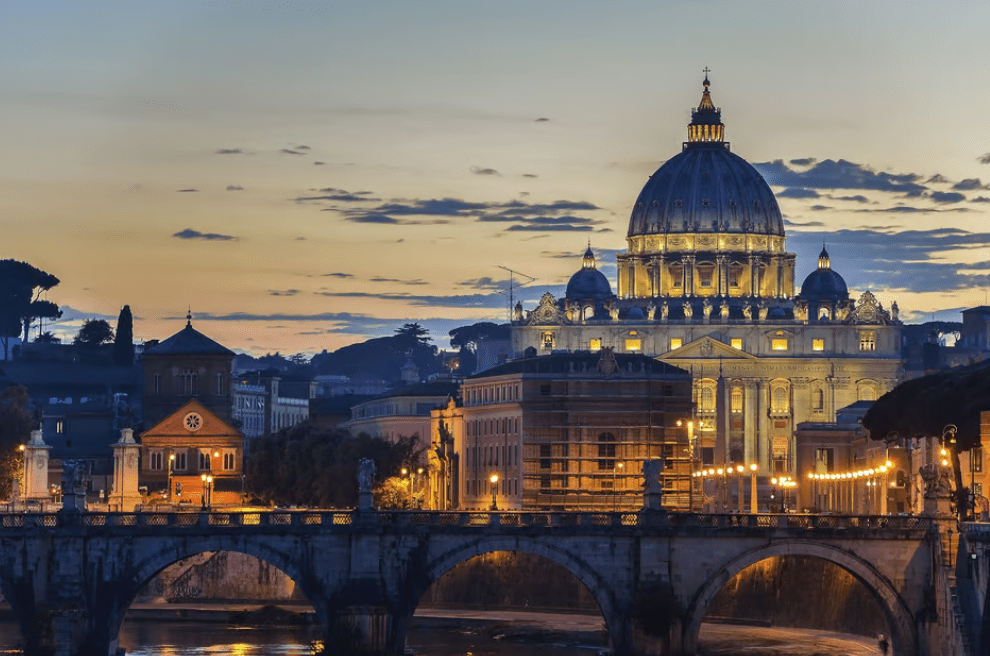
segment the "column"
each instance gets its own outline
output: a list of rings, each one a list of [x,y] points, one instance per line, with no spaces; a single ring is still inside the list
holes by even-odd
[[[30,432],[30,441],[25,445],[24,458],[24,486],[23,495],[25,502],[44,502],[49,500],[50,496],[48,488],[49,454],[51,447],[44,443],[41,430],[35,430]]]
[[[657,271],[657,296],[661,296],[665,293],[663,281],[664,281],[664,273],[666,261],[664,256],[661,255],[657,257],[658,264]]]
[[[682,255],[681,259],[682,277],[682,283],[681,287],[683,296],[686,297],[690,295],[689,288],[689,281],[691,277],[689,273],[690,268],[688,255]]]
[[[769,381],[760,379],[758,384],[757,393],[758,404],[757,421],[755,428],[757,449],[761,470],[768,472],[768,475],[772,475],[772,466],[771,447],[769,441],[771,433],[768,429],[769,418],[767,419],[769,408],[767,394],[769,387]]]
[[[749,258],[751,282],[751,296],[757,297],[760,296],[759,281],[760,278],[759,273],[759,258],[755,255],[750,255]]]
[[[728,272],[727,267],[727,259],[725,255],[719,255],[716,260],[717,264],[717,294],[720,296],[728,296],[728,285],[727,276]]]
[[[758,381],[754,379],[745,379],[744,384],[745,388],[744,395],[744,440],[745,458],[747,463],[757,462],[760,452],[757,439],[758,417]],[[766,472],[761,463],[761,471]]]
[[[649,264],[650,284],[650,294],[653,298],[659,295],[658,288],[659,290],[659,258],[655,256],[650,258]]]
[[[133,438],[133,431],[128,428],[121,430],[120,440],[111,446],[114,452],[113,487],[109,501],[111,509],[121,512],[134,512],[142,502],[138,487],[138,457],[140,446]],[[169,489],[169,498],[172,498],[173,491]]]
[[[686,255],[686,262],[685,271],[687,275],[687,279],[688,287],[685,288],[687,295],[694,296],[695,267],[694,268],[695,259],[695,255]]]

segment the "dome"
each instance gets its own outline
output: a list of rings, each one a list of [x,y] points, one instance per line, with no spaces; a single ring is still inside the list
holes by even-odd
[[[783,218],[770,188],[759,172],[744,159],[730,152],[724,138],[724,126],[721,122],[720,112],[711,101],[706,76],[702,101],[692,113],[692,121],[688,128],[689,141],[683,144],[683,151],[665,162],[650,178],[639,195],[630,218],[628,237],[653,234],[684,233],[745,233],[784,236]]]
[[[626,319],[644,319],[645,316],[641,308],[634,306],[628,311]]]
[[[831,269],[829,256],[824,246],[819,258],[818,268],[806,277],[801,288],[800,296],[807,300],[848,300],[849,296],[845,281],[839,274]]]
[[[571,299],[591,299],[602,301],[612,296],[611,286],[606,276],[597,270],[594,256],[590,244],[584,255],[582,268],[571,276],[566,288],[565,297]]]

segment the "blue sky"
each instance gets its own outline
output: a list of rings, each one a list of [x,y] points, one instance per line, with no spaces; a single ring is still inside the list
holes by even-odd
[[[801,279],[813,269],[823,240],[854,293],[871,288],[886,305],[896,299],[905,319],[958,319],[958,308],[983,303],[990,278],[989,163],[990,68],[984,67],[988,3],[592,2],[543,0],[539,2],[418,2],[0,3],[0,135],[4,257],[27,260],[63,280],[48,296],[70,309],[60,330],[71,334],[85,316],[115,316],[122,304],[131,304],[140,338],[162,338],[179,328],[190,305],[199,327],[236,350],[293,352],[331,349],[420,320],[443,346],[449,327],[505,317],[507,266],[537,279],[516,292],[530,307],[547,288],[556,292],[574,270],[589,239],[614,284],[614,253],[623,251],[630,208],[648,176],[680,148],[706,65],[733,150],[758,167],[778,195]]]

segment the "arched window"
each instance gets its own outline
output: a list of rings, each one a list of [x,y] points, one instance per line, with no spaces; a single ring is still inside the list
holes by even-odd
[[[789,412],[789,405],[788,390],[785,384],[779,383],[771,386],[771,412],[775,414],[783,414]]]
[[[743,390],[737,386],[731,389],[731,413],[741,413],[743,410]]]
[[[598,448],[598,470],[615,470],[616,444],[616,439],[613,434],[605,432],[600,434],[598,439],[599,443]]]
[[[825,394],[823,389],[815,389],[812,394],[812,400],[813,410],[820,412],[824,411],[824,400]]]

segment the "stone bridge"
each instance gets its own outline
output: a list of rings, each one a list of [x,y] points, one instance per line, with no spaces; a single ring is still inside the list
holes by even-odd
[[[874,596],[886,619],[894,655],[927,656],[940,625],[932,610],[932,587],[940,556],[937,524],[924,517],[780,515],[707,515],[655,512],[637,513],[274,511],[268,512],[92,513],[16,514],[0,515],[0,589],[18,617],[27,654],[68,656],[114,654],[124,615],[141,588],[161,571],[180,560],[205,551],[238,551],[271,563],[292,578],[310,600],[322,624],[329,652],[401,655],[411,618],[424,592],[447,571],[473,557],[494,551],[517,551],[538,555],[566,568],[585,585],[598,601],[616,656],[693,655],[705,610],[724,584],[749,565],[778,556],[810,556],[825,559],[849,571]]]

